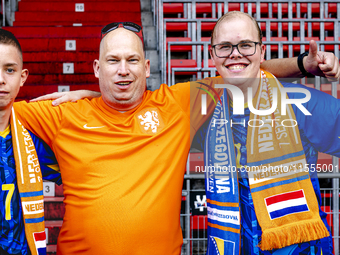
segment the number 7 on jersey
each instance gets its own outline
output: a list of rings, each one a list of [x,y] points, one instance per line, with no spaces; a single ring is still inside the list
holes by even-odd
[[[8,191],[8,193],[6,197],[5,206],[5,219],[7,220],[11,220],[11,199],[13,195],[15,187],[15,185],[13,184],[3,184],[2,186],[2,190],[4,191]]]

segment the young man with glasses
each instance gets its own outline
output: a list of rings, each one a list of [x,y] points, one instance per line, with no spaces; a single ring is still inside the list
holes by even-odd
[[[320,169],[316,167],[318,151],[340,157],[340,100],[319,91],[297,84],[281,83],[270,73],[260,68],[260,64],[264,61],[265,47],[262,43],[262,34],[256,21],[247,14],[239,12],[228,12],[217,21],[211,38],[212,48],[210,52],[212,60],[222,78],[219,84],[232,84],[221,95],[221,103],[218,103],[210,121],[203,125],[204,143],[205,163],[207,168],[206,191],[208,206],[208,254],[242,254],[246,255],[261,254],[290,254],[294,255],[307,254],[332,254],[332,240],[325,213],[321,211],[321,197],[317,174]],[[297,104],[281,107],[285,100],[302,100],[306,93],[307,97],[302,107]],[[235,113],[237,103],[241,104],[244,114]],[[217,171],[216,166],[223,167],[230,171]],[[284,96],[280,97],[286,91],[291,92]],[[224,159],[224,155],[228,155],[228,162]]]
[[[136,26],[130,26],[124,22],[107,25],[102,32],[99,60],[94,61],[94,73],[99,80],[99,84],[102,94],[99,98],[80,100],[75,103],[67,103],[53,108],[50,102],[40,102],[31,104],[21,103],[15,105],[19,117],[26,127],[36,132],[55,150],[63,177],[66,211],[62,228],[58,240],[58,254],[93,254],[97,252],[104,254],[181,254],[182,237],[179,218],[183,176],[192,135],[208,117],[199,117],[190,122],[190,99],[199,103],[202,92],[190,95],[190,83],[183,83],[169,87],[165,85],[153,92],[146,90],[146,79],[150,74],[150,62],[144,58],[143,44],[135,30]]]

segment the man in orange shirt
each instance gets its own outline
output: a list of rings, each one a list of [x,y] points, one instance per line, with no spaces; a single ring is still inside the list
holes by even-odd
[[[54,107],[48,101],[29,104],[22,102],[15,105],[18,116],[26,127],[36,133],[50,145],[57,156],[63,180],[66,210],[63,224],[58,241],[58,254],[152,254],[181,254],[182,237],[179,218],[183,176],[192,135],[206,119],[202,117],[190,123],[190,101],[200,103],[200,93],[190,95],[190,83],[177,84],[171,87],[164,85],[154,92],[146,91],[146,79],[150,74],[150,61],[145,59],[142,42],[137,35],[142,29],[133,23],[112,23],[103,29],[99,60],[94,60],[94,72],[99,81],[102,97],[82,100],[75,103],[69,103]],[[214,78],[208,78],[203,81],[210,84]],[[338,76],[337,68],[331,76]],[[298,68],[293,68],[295,73],[299,74]],[[334,63],[327,66],[334,67]]]

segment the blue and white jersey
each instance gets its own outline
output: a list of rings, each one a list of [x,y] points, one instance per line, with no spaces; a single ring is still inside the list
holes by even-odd
[[[317,164],[317,159],[318,151],[333,155],[340,157],[340,100],[320,91],[306,87],[300,84],[282,83],[283,87],[298,87],[308,89],[311,94],[311,99],[302,105],[313,115],[306,115],[294,105],[292,105],[298,125],[301,139],[306,158],[307,164]],[[322,238],[324,239],[289,246],[281,249],[270,251],[263,251],[259,249],[258,245],[262,233],[261,228],[257,220],[248,180],[248,174],[245,170],[239,173],[239,186],[241,217],[241,254],[247,255],[260,254],[266,255],[271,254],[279,255],[288,254],[292,255],[311,254],[324,255],[333,253],[332,242],[332,237]],[[247,132],[247,125],[235,124],[232,127],[237,163],[243,166],[247,166],[247,150],[246,146]],[[320,215],[328,230],[330,230],[326,218],[326,213],[321,211],[321,198],[319,182],[317,178],[317,171],[310,172],[311,180],[313,186],[318,200]],[[248,123],[250,116],[250,111],[246,106],[244,115],[234,115],[232,106],[230,106],[230,115],[233,123]],[[197,133],[195,144],[201,144],[203,150],[206,131],[210,120],[208,120]],[[288,93],[288,98],[293,99],[303,98],[306,96],[301,93]]]
[[[0,238],[0,247],[10,254],[17,254],[19,253],[24,255],[28,254],[28,245],[25,235],[25,231],[23,219],[21,202],[18,189],[14,156],[12,142],[12,137],[9,126],[5,131],[0,132],[0,146],[1,150],[0,167],[0,183],[1,187],[0,194],[0,219],[1,223]],[[29,131],[34,143],[39,160],[43,179],[52,181],[61,184],[61,174],[53,169],[57,169],[57,161],[52,151],[46,143]]]

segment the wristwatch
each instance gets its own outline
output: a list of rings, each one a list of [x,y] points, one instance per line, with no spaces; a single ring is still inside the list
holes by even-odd
[[[309,74],[305,69],[303,65],[303,59],[306,55],[307,57],[309,52],[307,51],[305,52],[300,54],[297,59],[298,66],[301,72],[304,76],[307,76]]]

